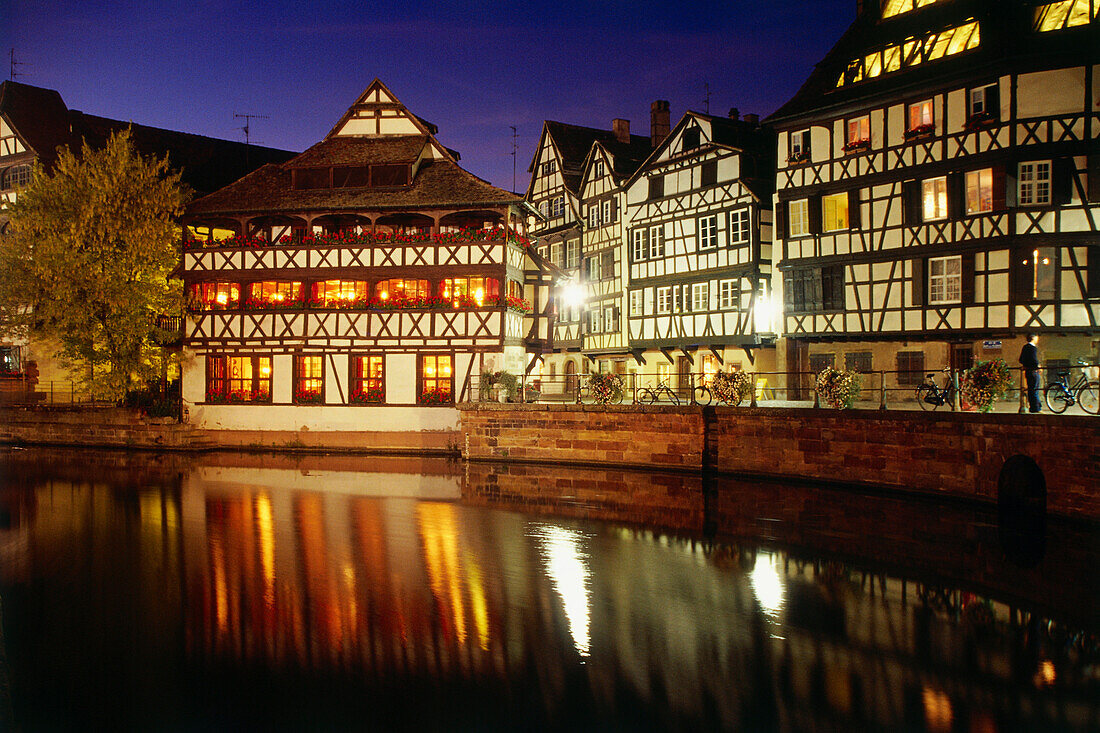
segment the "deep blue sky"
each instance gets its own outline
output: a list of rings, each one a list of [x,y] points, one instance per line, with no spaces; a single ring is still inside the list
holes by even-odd
[[[70,108],[108,117],[223,138],[244,139],[233,113],[269,114],[270,119],[253,121],[253,141],[299,151],[320,140],[374,77],[380,77],[412,111],[438,125],[440,142],[461,152],[463,167],[505,188],[512,188],[511,125],[518,127],[517,188],[525,190],[530,162],[544,118],[609,129],[612,117],[628,118],[635,134],[649,134],[649,103],[657,98],[670,100],[673,124],[688,109],[702,110],[708,82],[711,112],[723,114],[731,107],[766,116],[791,96],[855,17],[856,0],[732,0],[697,3],[603,0],[522,1],[498,5],[472,2],[429,3],[374,0],[339,2],[213,0],[108,2],[104,0],[0,0],[0,38],[6,79],[9,48],[14,47],[22,82],[58,90]]]

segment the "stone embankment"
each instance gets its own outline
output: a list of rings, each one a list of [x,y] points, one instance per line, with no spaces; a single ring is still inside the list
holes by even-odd
[[[695,470],[707,469],[746,476],[779,477],[960,497],[995,503],[1002,466],[1009,457],[1022,454],[1034,460],[1045,475],[1049,512],[1100,519],[1100,419],[1088,416],[849,411],[802,408],[731,408],[545,405],[495,405],[486,403],[462,406],[463,457],[467,459]]]

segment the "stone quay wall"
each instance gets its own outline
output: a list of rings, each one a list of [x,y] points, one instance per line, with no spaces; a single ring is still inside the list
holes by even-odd
[[[561,463],[690,470],[709,469],[748,476],[781,477],[957,497],[996,502],[1001,469],[1008,458],[1019,453],[1034,459],[1046,478],[1048,511],[1059,514],[1100,518],[1100,419],[1088,416],[852,411],[803,408],[717,408],[653,406],[499,405],[480,403],[462,406],[463,457],[472,460]]]

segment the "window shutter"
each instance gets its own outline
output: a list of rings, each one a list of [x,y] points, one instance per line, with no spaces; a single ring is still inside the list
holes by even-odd
[[[1086,297],[1090,299],[1100,299],[1100,245],[1088,246],[1086,253],[1087,261],[1086,292]]]
[[[920,182],[916,180],[902,181],[902,216],[903,224],[914,226],[921,223],[920,200]]]
[[[973,304],[975,301],[975,256],[973,252],[961,254],[961,302],[964,304]]]
[[[1087,171],[1088,179],[1088,189],[1087,193],[1089,201],[1093,203],[1100,202],[1100,152],[1094,152],[1089,154],[1088,159],[1088,167]]]
[[[1021,247],[1013,248],[1010,270],[1010,276],[1013,302],[1018,303],[1029,302],[1032,298],[1032,292],[1034,272],[1030,253]]]
[[[614,251],[606,251],[601,254],[601,279],[607,279],[615,277],[614,268]]]
[[[1066,205],[1070,203],[1073,191],[1076,165],[1073,158],[1060,158],[1054,160],[1052,166],[1052,205]]]
[[[787,239],[788,225],[788,208],[786,202],[779,201],[775,203],[774,214],[774,227],[775,231],[773,239],[779,240],[783,240]]]
[[[999,84],[995,83],[985,88],[985,110],[996,120],[1000,121],[1000,109]]]
[[[794,294],[794,286],[793,282],[794,274],[789,271],[783,273],[782,277],[784,310],[787,315],[795,311]]]
[[[617,198],[612,196],[611,203],[611,216],[610,223],[616,223],[618,219],[617,214]]]
[[[915,258],[911,260],[911,300],[913,306],[923,306],[926,286],[925,282],[925,263],[923,258]]]
[[[946,182],[947,186],[948,217],[954,219],[960,219],[964,217],[966,212],[966,195],[963,174],[958,172],[948,173]]]
[[[822,201],[820,193],[819,195],[811,196],[808,201],[809,227],[811,234],[820,234],[822,231]]]
[[[813,270],[811,281],[812,292],[807,294],[807,299],[813,303],[813,310],[818,311],[823,310],[823,286],[822,282],[824,274],[821,267]]]
[[[992,166],[992,205],[993,211],[1003,211],[1007,208],[1006,203],[1006,170],[1003,164]]]
[[[860,189],[853,189],[848,192],[848,205],[849,225],[850,229],[855,230],[861,229]]]

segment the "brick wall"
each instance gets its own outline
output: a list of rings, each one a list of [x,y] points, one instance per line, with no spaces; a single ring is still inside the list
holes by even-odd
[[[1034,458],[1046,477],[1049,510],[1055,514],[1100,516],[1100,419],[1084,416],[854,411],[766,408],[599,407],[567,405],[475,405],[463,406],[464,457],[474,460],[510,460],[658,468],[699,469],[705,462],[724,472],[872,485],[996,501],[999,471],[1008,457],[1020,453]]]

